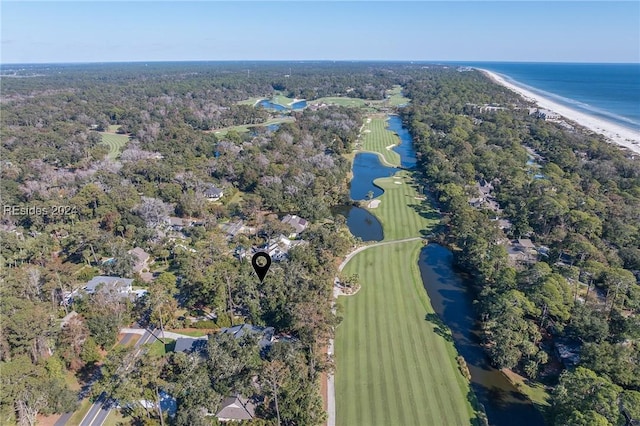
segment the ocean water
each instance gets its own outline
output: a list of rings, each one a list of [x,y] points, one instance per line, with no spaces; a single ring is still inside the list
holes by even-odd
[[[479,62],[463,64],[470,66],[487,69],[501,75],[511,82],[571,108],[619,124],[636,131],[640,131],[640,64],[599,64],[555,63],[515,63]]]

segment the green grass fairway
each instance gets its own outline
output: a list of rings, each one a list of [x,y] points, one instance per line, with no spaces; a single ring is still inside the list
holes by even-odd
[[[452,344],[433,331],[433,326],[425,320],[425,315],[433,312],[427,295],[422,285],[417,260],[422,244],[421,240],[370,248],[356,255],[345,267],[345,274],[358,273],[362,287],[356,295],[338,299],[345,319],[335,331],[337,426],[366,426],[385,425],[411,426],[470,425],[473,411],[467,397],[469,387],[459,372],[455,359],[456,353]]]
[[[384,241],[395,240],[422,236],[431,232],[440,220],[436,211],[425,201],[418,199],[418,190],[408,171],[400,171],[392,177],[375,179],[375,184],[386,192],[377,198],[381,201],[377,208],[368,210],[382,222],[384,233]]]
[[[109,158],[113,159],[117,158],[123,148],[129,140],[129,136],[120,134],[101,133],[102,139],[102,143],[107,145],[109,148]]]
[[[272,99],[271,101],[276,104],[286,107],[290,107],[292,105],[291,104],[295,102],[294,98],[290,98],[281,94],[276,94]]]
[[[318,104],[318,105],[323,103],[331,105],[335,105],[351,107],[365,107],[365,101],[359,98],[343,97],[325,97],[321,98],[315,99],[309,103],[314,104]]]
[[[389,95],[389,100],[388,98],[389,105],[394,106],[402,105],[407,103],[411,100],[403,96],[402,93],[402,87],[398,85],[395,85],[392,90],[388,91],[386,95]]]
[[[335,375],[337,419],[338,426],[410,426],[473,425],[474,413],[469,399],[470,387],[460,372],[455,358],[457,353],[452,343],[434,331],[433,326],[424,319],[426,315],[434,312],[422,283],[417,261],[423,244],[421,240],[398,242],[392,241],[420,236],[431,231],[439,221],[437,214],[423,201],[417,199],[418,193],[410,171],[400,171],[392,177],[376,179],[375,183],[386,191],[379,198],[380,206],[370,210],[383,223],[385,244],[369,248],[354,256],[344,269],[344,275],[359,274],[361,289],[356,295],[338,298],[338,304],[344,319],[336,330],[335,343],[336,371]],[[380,153],[391,165],[400,165],[400,156],[386,147],[398,142],[398,137],[386,128],[386,119],[376,116],[363,128],[371,131],[363,134],[363,150]]]
[[[391,148],[399,143],[399,139],[397,135],[387,129],[387,118],[375,117],[369,122],[365,121],[361,138],[362,142],[362,150],[369,151],[381,154],[384,159],[389,165],[396,166],[400,166],[400,156],[394,151]]]
[[[212,132],[219,136],[224,136],[228,131],[234,130],[240,133],[244,133],[249,131],[252,127],[267,126],[273,124],[280,124],[288,122],[293,122],[296,120],[292,117],[285,117],[279,118],[270,119],[263,123],[255,125],[240,125],[217,129],[207,132]]]
[[[237,102],[238,105],[249,105],[253,106],[257,104],[258,102],[268,98],[262,97],[254,97],[248,99]]]

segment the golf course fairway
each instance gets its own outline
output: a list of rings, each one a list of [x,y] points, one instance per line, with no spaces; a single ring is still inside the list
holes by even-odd
[[[437,223],[437,215],[420,197],[409,171],[400,171],[392,177],[377,179],[375,184],[384,189],[379,206],[370,210],[383,224],[385,238],[382,243],[375,244],[355,255],[344,267],[343,275],[358,274],[361,288],[355,295],[338,297],[338,307],[343,320],[336,329],[335,346],[336,425],[341,426],[410,426],[473,425],[474,414],[469,398],[471,394],[469,385],[460,372],[456,360],[457,353],[452,343],[434,331],[433,326],[425,317],[434,312],[422,282],[418,264],[419,253],[424,243],[421,239],[398,241],[422,236],[430,232]],[[380,124],[380,119],[375,118],[364,125],[366,136],[363,142],[363,151],[379,152],[390,163],[398,165],[400,159],[387,151],[390,136],[396,136]]]

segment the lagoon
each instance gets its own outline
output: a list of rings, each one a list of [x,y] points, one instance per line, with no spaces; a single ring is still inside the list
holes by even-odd
[[[376,241],[380,241],[384,239],[383,227],[379,220],[366,209],[353,205],[345,205],[334,208],[334,214],[340,214],[346,218],[346,223],[351,233],[365,242]]]
[[[481,344],[473,304],[475,298],[471,290],[471,283],[453,268],[451,251],[437,244],[429,243],[421,252],[418,262],[423,283],[438,318],[426,319],[436,328],[441,321],[451,330],[454,343],[457,350],[465,359],[471,374],[471,384],[477,398],[484,408],[491,425],[500,426],[514,425],[514,421],[523,426],[537,426],[544,425],[544,419],[530,400],[517,390],[501,372],[491,366],[488,358]],[[398,169],[384,166],[376,153],[358,153],[354,160],[351,187],[351,198],[355,200],[366,199],[370,190],[376,198],[383,193],[382,189],[374,185],[373,181],[378,178],[392,176]],[[347,224],[352,234],[359,236],[365,241],[381,240],[383,236],[383,229],[379,222],[369,211],[358,207],[346,206],[351,208],[346,211]],[[401,119],[397,116],[390,116],[388,127],[399,135],[401,142],[396,151],[400,154],[403,168],[413,168],[417,164],[412,139],[408,131],[402,127]]]
[[[267,109],[277,111],[301,110],[307,107],[307,102],[304,100],[295,102],[289,106],[285,106],[272,102],[271,100],[263,99],[257,104]]]
[[[358,153],[355,157],[353,165],[353,177],[350,184],[350,196],[352,200],[364,200],[368,198],[367,196],[370,190],[373,194],[373,197],[378,197],[384,192],[381,188],[375,185],[373,181],[378,178],[393,176],[397,170],[396,168],[384,166],[380,161],[379,155],[373,153],[365,152],[363,153]]]

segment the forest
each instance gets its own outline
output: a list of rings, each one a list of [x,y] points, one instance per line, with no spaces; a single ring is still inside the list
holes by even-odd
[[[0,346],[2,365],[2,423],[34,424],[38,416],[79,410],[76,388],[87,385],[95,399],[104,391],[125,408],[122,412],[133,424],[160,424],[164,418],[138,402],[142,396],[156,402],[159,389],[172,395],[178,407],[170,422],[183,425],[210,424],[224,397],[240,393],[259,396],[256,424],[322,424],[325,415],[319,392],[320,374],[332,368],[323,350],[336,319],[330,312],[331,292],[339,261],[356,242],[340,219],[332,217],[331,208],[348,200],[349,163],[342,154],[350,152],[363,118],[358,110],[337,107],[294,113],[294,120],[274,130],[259,127],[247,133],[228,131],[222,137],[209,129],[266,121],[273,113],[237,102],[254,96],[271,96],[277,87],[293,97],[310,84],[320,94],[340,94],[351,84],[370,91],[368,68],[356,76],[338,69],[336,78],[326,78],[322,69],[300,70],[302,75],[283,82],[281,66],[262,65],[246,80],[247,70],[208,64],[166,64],[149,67],[132,64],[107,66],[63,66],[36,77],[3,79],[2,150],[2,336]],[[212,338],[197,355],[166,351],[160,342],[141,357],[134,346],[121,344],[120,329],[133,324],[204,334],[241,323],[275,328],[278,339],[265,354],[251,337],[238,339]],[[279,218],[287,214],[299,215],[310,223],[285,261],[274,265],[261,286],[247,259],[237,254],[294,231]],[[82,287],[95,276],[111,276],[133,279],[133,288],[147,293],[141,298],[124,298],[116,291],[85,292]],[[109,158],[101,137],[112,130],[129,138],[116,160]],[[146,280],[135,268],[134,246],[156,259]],[[205,193],[214,185],[225,192],[221,199],[212,203]],[[240,223],[251,231],[228,234],[224,226]],[[171,229],[170,220],[189,223],[178,231]]]
[[[601,137],[571,130],[556,123],[550,123],[529,114],[530,105],[477,72],[433,74],[409,81],[404,90],[413,101],[400,113],[413,134],[423,177],[428,181],[445,214],[443,241],[455,250],[456,265],[473,276],[485,349],[496,367],[515,369],[532,380],[541,380],[553,389],[547,417],[554,424],[624,424],[626,415],[636,419],[640,414],[640,347],[638,343],[640,296],[640,167],[634,155],[602,141]],[[526,238],[542,249],[536,258],[514,263],[510,258],[506,241]],[[488,181],[500,209],[486,205],[478,208],[469,202]],[[558,375],[556,352],[566,349],[579,353],[579,359]],[[539,170],[526,165],[534,152]],[[477,108],[488,103],[502,108]],[[499,226],[504,219],[510,226]]]
[[[331,105],[281,113],[241,102],[280,95],[311,100],[332,95],[379,101],[396,84],[412,102],[398,111],[413,137],[419,161],[416,173],[431,192],[442,213],[441,233],[434,237],[454,250],[456,266],[472,277],[483,344],[493,364],[542,383],[551,394],[545,414],[549,424],[619,425],[628,417],[640,419],[640,160],[595,136],[531,116],[530,105],[476,71],[403,63],[181,63],[25,66],[12,77],[2,77],[0,170],[3,213],[0,222],[0,317],[0,424],[33,424],[44,416],[86,410],[88,401],[106,393],[123,407],[120,421],[129,424],[213,425],[224,398],[240,394],[256,400],[255,425],[320,425],[326,421],[319,382],[333,367],[325,346],[341,318],[331,312],[333,282],[343,257],[359,243],[332,208],[349,202],[350,157],[364,118],[364,109]],[[294,238],[286,261],[274,263],[262,285],[243,253],[297,232],[280,219],[293,214],[309,222]],[[142,355],[136,346],[123,342],[121,329],[139,326],[209,338],[191,354],[170,350],[176,342],[157,340]],[[118,291],[84,291],[87,282],[98,276],[129,278],[141,297],[122,297]],[[252,334],[236,339],[218,330],[243,324],[274,328],[277,339],[264,351]],[[528,239],[540,250],[533,258],[512,261],[510,241]],[[172,395],[177,405],[173,417],[148,408],[159,402],[161,393]],[[105,134],[120,134],[129,139],[114,159],[103,141]],[[470,201],[489,185],[499,209],[473,206]],[[286,115],[287,120],[273,128],[258,125],[243,133],[232,127],[261,124]],[[147,276],[140,272],[135,247],[150,255]],[[563,364],[562,348],[580,353],[573,365]],[[208,195],[214,186],[225,193],[214,200]],[[40,214],[15,214],[14,205]]]

